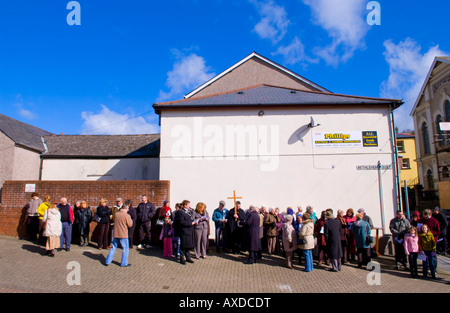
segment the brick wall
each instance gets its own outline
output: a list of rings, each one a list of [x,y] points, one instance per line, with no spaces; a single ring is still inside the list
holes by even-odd
[[[124,201],[130,199],[135,207],[139,203],[141,195],[146,195],[149,201],[155,204],[157,208],[163,206],[163,201],[167,199],[170,200],[170,181],[6,181],[3,186],[2,190],[0,212],[0,235],[26,237],[26,232],[23,224],[26,213],[26,206],[31,198],[31,192],[25,192],[25,184],[36,184],[36,190],[39,194],[41,199],[46,195],[50,195],[53,203],[59,203],[60,198],[66,197],[69,203],[73,205],[79,200],[85,200],[94,212],[101,198],[107,198],[109,207],[115,203],[116,198],[121,197]],[[91,223],[91,235],[95,233],[96,222]]]

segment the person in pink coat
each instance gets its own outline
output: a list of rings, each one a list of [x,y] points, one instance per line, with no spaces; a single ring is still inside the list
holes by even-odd
[[[407,233],[404,238],[404,247],[405,253],[408,257],[408,260],[410,268],[411,277],[415,278],[418,277],[417,264],[418,255],[419,251],[419,239],[418,232],[416,227],[413,226],[409,228]]]

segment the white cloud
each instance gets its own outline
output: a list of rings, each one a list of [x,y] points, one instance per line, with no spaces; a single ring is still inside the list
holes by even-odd
[[[356,50],[365,48],[364,38],[370,26],[366,22],[365,16],[368,12],[366,8],[367,2],[360,0],[303,0],[303,3],[311,8],[313,23],[323,28],[331,38],[332,42],[325,47],[315,47],[315,53],[326,61],[330,65],[336,66],[341,62],[345,62],[352,57]]]
[[[260,1],[254,0],[250,0],[251,3],[256,6],[257,10],[261,17],[261,19],[255,26],[253,30],[257,33],[259,37],[263,39],[267,39],[271,40],[273,44],[277,43],[286,35],[288,27],[290,22],[287,17],[287,13],[284,7],[277,5],[271,0]]]
[[[192,53],[186,56],[177,50],[173,52],[178,60],[174,64],[172,70],[168,72],[167,77],[166,85],[169,89],[168,92],[160,90],[160,94],[157,102],[171,100],[177,97],[181,97],[181,96],[204,83],[215,76],[210,67],[206,66],[204,58],[194,53]]]
[[[21,94],[20,93],[15,95],[16,101],[17,101],[14,105],[17,109],[17,113],[22,117],[26,119],[31,120],[36,119],[37,117],[36,113],[31,111],[24,108],[24,106],[30,106],[28,105],[34,106],[32,105],[34,104],[30,103],[25,104],[23,98]]]
[[[295,37],[290,44],[286,46],[282,46],[278,47],[277,51],[271,54],[274,55],[282,55],[284,59],[284,63],[289,65],[293,65],[301,62],[304,66],[307,63],[317,63],[318,61],[317,59],[313,59],[305,54],[305,48],[303,44],[298,37]]]
[[[21,107],[18,111],[19,115],[24,118],[30,120],[36,119],[37,117],[34,113]]]
[[[434,59],[437,56],[449,54],[439,49],[437,45],[430,48],[424,53],[421,52],[421,46],[410,37],[396,44],[389,40],[384,41],[385,50],[384,55],[385,59],[389,66],[389,76],[387,80],[382,82],[381,87],[380,96],[388,98],[403,99],[404,103],[400,108],[395,111],[396,124],[401,131],[405,129],[413,129],[413,122],[410,113]]]
[[[110,110],[105,105],[101,105],[102,109],[99,113],[95,113],[83,111],[81,114],[83,121],[82,130],[82,134],[111,135],[145,134],[150,134],[159,133],[159,127],[155,124],[148,122],[143,116],[133,117],[127,114],[121,114]]]

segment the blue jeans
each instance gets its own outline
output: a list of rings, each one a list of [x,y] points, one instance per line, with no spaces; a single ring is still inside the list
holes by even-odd
[[[435,277],[435,268],[436,270],[435,259],[433,255],[432,256],[432,251],[424,251],[425,255],[427,256],[427,260],[422,262],[423,266],[423,276],[426,277],[427,277],[428,273],[428,265],[430,268],[432,278],[433,277]]]
[[[121,266],[127,266],[128,264],[129,246],[129,242],[128,238],[113,238],[112,245],[112,246],[108,254],[106,259],[105,264],[110,265],[113,259],[119,243],[122,247],[123,250],[122,255],[121,262]]]
[[[226,246],[226,242],[225,233],[224,227],[217,227],[216,230],[216,249],[223,248],[227,247]]]
[[[312,250],[303,250],[303,252],[305,259],[305,271],[309,272],[313,270],[313,263]]]
[[[72,232],[72,224],[68,222],[62,222],[62,231],[60,237],[60,248],[62,249],[65,243],[66,250],[67,249],[69,249],[71,244]]]

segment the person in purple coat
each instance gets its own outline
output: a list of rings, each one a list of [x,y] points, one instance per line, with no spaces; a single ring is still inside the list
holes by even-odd
[[[249,212],[244,222],[245,231],[244,242],[244,246],[249,253],[249,256],[246,264],[252,264],[256,262],[257,257],[257,253],[260,249],[261,245],[259,236],[259,232],[260,218],[258,213],[254,206],[249,206]]]

